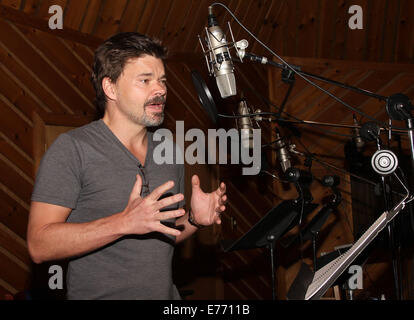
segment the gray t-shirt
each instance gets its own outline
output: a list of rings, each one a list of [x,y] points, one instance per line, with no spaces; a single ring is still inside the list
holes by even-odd
[[[136,179],[136,174],[140,174],[149,190],[145,196],[154,189],[169,180],[175,181],[175,186],[164,195],[184,193],[184,166],[175,164],[156,165],[152,156],[154,148],[159,142],[153,141],[153,134],[148,132],[148,149],[144,168],[134,155],[123,145],[101,119],[84,126],[60,135],[50,147],[42,159],[37,175],[32,200],[72,208],[67,223],[81,223],[103,218],[124,210]],[[112,243],[85,255],[73,258],[69,263],[67,278],[67,299],[181,299],[172,280],[172,259],[174,248],[174,237],[154,232],[149,234],[125,236]],[[184,205],[184,201],[163,209],[175,209]],[[174,223],[173,219],[165,223]]]

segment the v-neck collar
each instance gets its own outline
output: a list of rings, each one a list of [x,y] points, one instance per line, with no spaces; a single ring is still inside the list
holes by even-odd
[[[106,124],[103,120],[104,119],[98,119],[98,124],[108,135],[127,155],[130,158],[140,166],[144,167],[148,167],[149,161],[149,155],[152,154],[152,139],[150,139],[151,131],[150,133],[147,129],[147,151],[145,157],[145,162],[144,166],[140,161],[119,139]]]

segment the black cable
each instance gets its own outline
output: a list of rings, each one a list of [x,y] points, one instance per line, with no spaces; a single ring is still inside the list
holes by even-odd
[[[357,179],[372,185],[372,186],[376,186],[378,184],[370,180],[354,174],[350,172],[343,169],[337,167],[322,160],[317,157],[307,149],[305,145],[302,143],[300,139],[298,139],[298,141],[303,147],[306,151],[306,153],[300,152],[298,153],[304,156],[308,156],[312,157],[312,159],[324,166],[335,170],[342,173],[353,177]],[[404,195],[398,192],[394,191],[391,192],[393,193],[401,196],[405,196]]]
[[[289,118],[294,119],[294,120],[307,125],[323,133],[329,133],[335,135],[350,137],[353,137],[348,135],[343,134],[330,130],[323,130],[318,127],[318,126],[305,122],[305,121],[294,116],[285,111],[283,111],[277,106],[275,104],[265,97],[259,94],[255,89],[251,87],[249,83],[247,83],[248,88],[251,90],[256,97],[263,101],[266,105],[271,106],[276,109],[277,109],[277,111],[284,114]],[[247,117],[255,115],[261,115],[258,113],[254,114],[239,115],[238,117]],[[218,116],[225,117],[229,118],[231,116],[220,114],[218,114]],[[285,119],[279,118],[278,117],[278,121],[286,121]],[[275,113],[270,112],[270,114],[274,115]]]
[[[409,218],[411,227],[411,231],[414,232],[414,214],[413,210],[412,203],[408,203],[407,206],[409,213]],[[409,187],[410,186],[404,172],[401,167],[398,167],[399,171],[400,171],[401,177],[406,186],[409,190],[410,194],[411,192],[411,191]]]
[[[250,117],[263,115],[272,116],[277,116],[277,114],[273,112],[255,112],[257,113],[252,113],[241,115],[227,115],[218,113],[217,116],[224,118],[239,119],[237,118]],[[295,120],[308,125],[311,127],[324,133],[328,133],[349,138],[353,138],[353,136],[348,134],[345,134],[329,130],[323,130],[316,126],[312,124],[308,123],[293,116],[287,114],[287,113],[283,111],[283,113],[284,113],[291,117],[295,119]],[[282,121],[282,122],[286,119],[282,119],[278,118],[277,121]]]
[[[303,260],[303,243],[302,230],[303,232],[302,222],[304,210],[305,202],[305,198],[304,193],[300,185],[300,183],[296,183],[297,187],[299,188],[300,192],[302,195],[302,200],[300,216],[299,218],[298,225],[299,231],[298,229],[299,236],[300,246],[299,244],[301,260]]]
[[[278,115],[279,118],[284,111],[284,108],[287,102],[288,98],[289,97],[294,85],[294,82],[291,82],[290,81],[288,90],[280,107],[277,115]]]
[[[279,138],[279,139],[274,140],[268,143],[261,146],[263,148],[265,148],[271,146],[271,145],[283,140],[284,140],[283,138]]]
[[[306,148],[304,144],[298,138],[298,141],[306,151],[306,154],[302,152],[304,155],[305,156],[309,156],[314,160],[324,166],[338,171],[344,174],[346,174],[370,184],[374,186],[376,186],[376,183],[372,181],[354,174],[343,169],[337,167],[322,160],[318,158]]]
[[[229,8],[225,5],[218,2],[216,2],[211,5],[211,7],[217,5],[224,7],[229,13],[236,22],[254,39],[274,56],[277,58],[291,70],[300,77],[307,82],[329,96],[349,109],[375,122],[383,125],[383,127],[388,128],[389,126],[385,123],[351,106],[330,92],[322,88],[318,85],[304,76],[282,58],[266,45],[259,39],[248,29],[241,23]],[[399,130],[404,130],[405,128],[390,127]]]

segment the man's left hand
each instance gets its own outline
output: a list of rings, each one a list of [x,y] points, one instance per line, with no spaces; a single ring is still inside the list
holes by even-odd
[[[221,224],[220,215],[224,212],[226,208],[225,204],[227,200],[226,190],[226,186],[224,182],[221,182],[220,186],[214,191],[210,193],[204,193],[200,187],[200,181],[198,175],[193,175],[192,180],[191,210],[192,210],[194,219],[197,224],[205,226],[215,224]]]

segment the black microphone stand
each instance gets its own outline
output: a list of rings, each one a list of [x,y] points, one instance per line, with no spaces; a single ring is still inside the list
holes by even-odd
[[[294,65],[289,65],[278,63],[263,57],[249,53],[245,53],[245,57],[252,61],[273,66],[279,68],[292,74],[290,76],[291,80],[294,72],[298,74],[343,88],[386,102],[386,108],[391,120],[405,120],[408,128],[408,135],[410,143],[412,163],[412,168],[414,168],[414,120],[411,115],[411,110],[414,109],[409,100],[405,95],[399,93],[388,97],[383,96],[352,86],[317,75],[301,71],[301,67]],[[394,234],[395,228],[394,221],[387,226],[391,251],[392,253],[392,262],[396,300],[401,300],[401,280],[399,276],[399,251],[395,252],[396,244]],[[383,189],[385,205],[386,211],[390,210],[389,197],[392,194],[387,192],[387,186],[384,175],[381,177]],[[294,80],[290,82],[290,86],[282,106],[277,114],[280,116],[289,95],[291,91]],[[312,244],[315,251],[316,245],[316,238],[317,232],[312,232]],[[378,148],[380,148],[378,137]]]
[[[268,112],[259,112],[255,114],[249,114],[237,116],[233,116],[233,118],[244,117],[249,117],[257,115],[266,115],[275,116],[281,120],[279,121],[287,121],[280,118],[280,115],[291,91],[294,83],[294,79],[293,74],[295,73],[343,88],[386,102],[386,108],[391,120],[406,120],[410,142],[412,161],[412,165],[414,169],[414,120],[411,116],[411,110],[414,109],[409,100],[405,95],[399,93],[388,97],[376,94],[371,92],[317,75],[310,73],[301,71],[301,67],[297,66],[278,63],[261,56],[250,53],[244,53],[244,57],[240,57],[240,60],[245,57],[252,61],[273,66],[281,69],[285,72],[283,76],[284,82],[291,84],[284,100],[283,104],[278,113]],[[400,290],[397,268],[398,270],[397,261],[393,253],[393,266],[396,294],[397,298],[400,299],[399,288]],[[389,210],[389,204],[384,177],[382,177],[386,209]],[[393,225],[389,225],[388,228],[390,237],[391,247],[394,248]],[[218,113],[217,116],[224,117],[229,117]],[[342,100],[336,99],[345,105],[346,105]],[[305,121],[301,121],[301,123],[310,123]],[[390,126],[390,130],[395,129]],[[327,92],[332,97],[331,93]]]
[[[392,268],[393,272],[394,288],[396,300],[401,300],[401,281],[398,270],[399,270],[399,263],[400,259],[399,250],[397,247],[395,236],[395,220],[392,220],[387,226],[388,237],[389,241],[389,248],[391,252]],[[386,178],[383,174],[381,177],[381,181],[383,192],[385,210],[388,211],[393,207],[390,205],[391,185],[386,184]],[[379,137],[377,137],[377,146],[378,150],[382,149],[381,145],[381,141]]]
[[[329,83],[337,86],[343,88],[362,94],[378,99],[382,101],[387,101],[388,99],[387,97],[373,93],[369,91],[333,80],[314,74],[307,72],[302,71],[300,66],[289,64],[290,67],[296,71],[296,73],[327,83]],[[288,70],[293,73],[293,72],[289,67],[284,64],[278,63],[271,60],[265,57],[246,52],[244,56],[252,61],[273,66],[279,68],[283,70]]]
[[[414,169],[414,135],[413,131],[414,127],[414,124],[411,112],[414,108],[409,100],[405,95],[401,94],[394,94],[387,99],[386,108],[387,112],[391,120],[405,120],[408,129],[408,137],[410,142],[411,154],[411,168]],[[394,235],[395,225],[395,221],[391,221],[393,223],[388,225],[388,232],[390,239],[392,255],[393,265],[393,269],[395,285],[396,295],[398,300],[400,300],[402,296],[402,289],[401,280],[399,276],[400,266],[400,249],[399,242],[397,247]],[[381,178],[384,180],[384,177]],[[411,205],[409,208],[411,209]]]
[[[386,108],[388,114],[391,120],[405,121],[408,129],[408,136],[410,143],[411,152],[412,166],[414,169],[414,120],[412,116],[411,112],[414,108],[410,101],[409,101],[408,97],[402,94],[394,94],[387,99]]]
[[[334,197],[330,203],[323,207],[316,217],[321,220],[316,222],[315,224],[310,226],[310,231],[312,238],[313,259],[314,269],[315,273],[317,269],[317,248],[316,244],[317,236],[323,224],[326,220],[331,211],[333,211],[340,203],[342,198],[340,193],[338,189],[333,185],[332,189],[334,193]]]
[[[275,260],[274,255],[276,238],[273,234],[269,234],[267,237],[268,247],[270,252],[271,266],[271,270],[272,290],[272,300],[276,300],[276,289],[275,280],[276,282],[275,275]]]

